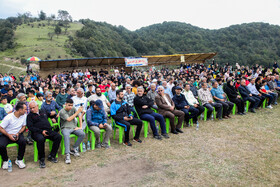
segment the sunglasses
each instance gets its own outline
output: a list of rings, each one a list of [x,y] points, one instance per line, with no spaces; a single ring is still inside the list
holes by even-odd
[[[162,92],[164,90],[158,90],[158,92]]]

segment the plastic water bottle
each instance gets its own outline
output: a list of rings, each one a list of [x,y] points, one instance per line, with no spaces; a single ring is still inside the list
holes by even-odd
[[[91,147],[90,142],[91,141],[88,141],[87,144],[87,150],[90,150],[90,145]]]
[[[213,120],[214,119],[213,112],[211,115],[211,120]]]
[[[201,121],[202,120],[204,119],[204,115],[202,113],[200,116]]]
[[[8,165],[8,172],[12,172],[12,163],[10,159],[9,158]]]
[[[196,130],[200,129],[199,128],[199,123],[197,122],[196,126]]]
[[[156,125],[157,132],[159,132],[159,127],[160,126]]]
[[[84,142],[83,143],[83,152],[86,152],[86,146]]]

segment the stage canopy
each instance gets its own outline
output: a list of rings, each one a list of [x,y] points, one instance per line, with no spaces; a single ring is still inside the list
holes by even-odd
[[[69,59],[46,60],[39,61],[40,67],[40,71],[60,69],[61,68],[68,68],[72,69],[77,68],[84,67],[117,66],[125,66],[125,58],[127,57],[99,57],[97,58],[91,58]],[[164,55],[146,56],[142,56],[142,58],[147,58],[148,60],[148,64],[149,66],[154,65],[161,65],[165,64],[172,65],[176,65],[182,63],[203,63],[206,61],[205,60],[213,58],[217,53],[194,53],[192,54],[184,54]]]

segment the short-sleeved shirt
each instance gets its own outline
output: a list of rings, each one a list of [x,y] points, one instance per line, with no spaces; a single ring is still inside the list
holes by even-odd
[[[26,126],[26,119],[27,115],[25,114],[23,115],[18,118],[14,115],[14,112],[9,114],[5,117],[0,125],[8,134],[16,134],[20,131],[23,126]]]
[[[62,129],[66,128],[69,129],[73,129],[77,127],[76,122],[76,121],[74,118],[72,121],[68,122],[67,119],[68,118],[75,114],[77,110],[76,109],[74,106],[70,111],[66,111],[64,108],[60,111],[59,116],[60,114],[61,127]]]

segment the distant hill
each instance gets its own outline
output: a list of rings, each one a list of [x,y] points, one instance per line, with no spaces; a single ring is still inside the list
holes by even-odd
[[[48,25],[47,21],[41,21],[30,24],[23,24],[16,27],[14,42],[11,49],[7,49],[0,53],[0,58],[6,57],[16,59],[27,58],[30,56],[37,56],[42,59],[52,59],[81,57],[126,56],[157,55],[181,53],[192,53],[219,52],[215,59],[216,61],[223,64],[227,62],[234,64],[237,62],[250,65],[256,63],[266,65],[272,65],[273,62],[279,60],[280,54],[280,26],[277,26],[264,23],[254,23],[235,25],[226,28],[215,30],[204,29],[180,22],[164,22],[160,24],[156,24],[133,31],[128,30],[122,26],[114,26],[104,22],[96,22],[88,19],[84,19],[76,23],[71,23],[69,28],[67,34],[62,33],[58,35],[54,35],[51,40],[48,34],[54,30],[53,25]]]

